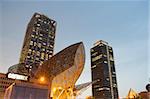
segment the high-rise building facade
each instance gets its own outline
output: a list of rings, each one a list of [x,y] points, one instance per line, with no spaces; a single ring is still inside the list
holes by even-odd
[[[33,67],[36,68],[40,65],[46,60],[50,59],[51,56],[52,58],[53,53],[55,37],[56,25],[56,21],[53,20],[48,18],[48,17],[42,14],[36,13],[32,16],[32,17],[27,27],[27,28],[26,32],[22,49],[19,63],[24,63],[29,73],[31,71]]]
[[[118,99],[119,95],[118,97],[118,90],[116,76],[115,65],[114,63],[113,50],[111,46],[109,46],[107,42],[101,40],[95,43],[93,48],[91,48],[91,65],[92,77],[92,81],[96,81],[97,82],[92,85],[92,93],[94,98],[97,99]]]

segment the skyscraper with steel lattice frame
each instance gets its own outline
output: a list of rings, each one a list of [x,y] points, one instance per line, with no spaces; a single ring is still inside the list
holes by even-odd
[[[48,18],[48,17],[42,14],[36,13],[32,16],[32,17],[27,27],[27,28],[26,32],[22,49],[19,63],[24,63],[26,68],[27,68],[28,72],[30,72],[34,66],[34,69],[36,66],[36,69],[38,65],[40,65],[46,60],[50,59],[51,56],[52,58],[53,53],[55,37],[56,25],[56,21],[53,20]]]
[[[92,77],[92,81],[98,81],[92,85],[92,93],[95,99],[118,99],[119,95],[118,97],[118,90],[116,76],[115,66],[114,62],[113,51],[112,47],[109,46],[107,42],[101,40],[95,43],[93,48],[91,48],[91,65]]]

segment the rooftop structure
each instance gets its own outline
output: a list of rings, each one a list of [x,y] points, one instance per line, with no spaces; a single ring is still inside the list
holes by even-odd
[[[9,66],[8,73],[11,73],[23,75],[27,75],[28,72],[26,68],[25,69],[25,64],[23,63],[18,63],[20,64],[16,64],[10,67]]]

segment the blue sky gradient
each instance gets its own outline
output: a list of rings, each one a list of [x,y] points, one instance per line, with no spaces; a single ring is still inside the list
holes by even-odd
[[[86,61],[84,70],[82,74],[77,83],[83,83],[91,80],[90,59],[90,49],[97,40],[102,40],[106,41],[113,47],[116,67],[117,77],[119,92],[120,97],[125,97],[129,89],[132,88],[138,92],[145,90],[145,86],[149,81],[150,74],[148,68],[149,67],[148,60],[148,42],[149,38],[148,29],[148,0],[134,0],[132,1],[128,0],[118,1],[111,0],[105,1],[101,0],[92,2],[93,1],[41,1],[37,2],[33,1],[11,1],[7,0],[5,1],[0,1],[0,63],[0,72],[6,73],[9,66],[13,65],[18,63],[27,25],[31,18],[34,13],[37,12],[42,13],[48,16],[48,17],[57,21],[56,39],[55,46],[55,53],[56,53],[66,47],[77,42],[83,41],[85,46],[86,54]],[[80,97],[82,98],[86,96],[91,94],[91,89],[86,90]]]

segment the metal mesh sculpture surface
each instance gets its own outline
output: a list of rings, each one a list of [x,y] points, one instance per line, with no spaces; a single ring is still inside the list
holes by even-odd
[[[44,62],[37,70],[35,74],[34,74],[37,79],[40,79],[40,77],[44,77],[45,79],[45,83],[49,83],[51,91],[51,95],[53,98],[54,99],[68,99],[73,98],[73,90],[75,86],[75,84],[81,73],[84,67],[85,59],[85,54],[84,47],[82,42],[81,42],[74,44],[66,48],[55,55],[50,59],[49,60]]]

